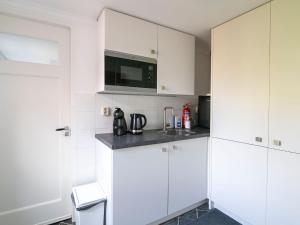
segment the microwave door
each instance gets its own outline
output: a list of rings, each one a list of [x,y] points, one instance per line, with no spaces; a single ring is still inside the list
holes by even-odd
[[[127,59],[120,59],[118,64],[116,68],[116,85],[121,86],[134,87],[141,88],[145,88],[144,76],[145,72],[144,63],[142,62],[129,60]]]
[[[109,56],[105,56],[105,85],[114,86],[116,86],[117,82],[115,81],[117,80],[116,75],[117,77],[116,71],[116,67],[118,63],[117,61],[120,59],[113,57]]]

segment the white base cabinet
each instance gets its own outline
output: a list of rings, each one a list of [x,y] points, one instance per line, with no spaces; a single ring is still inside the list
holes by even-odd
[[[171,149],[169,152],[169,195],[168,214],[171,214],[182,209],[204,200],[207,198],[207,148],[208,142],[206,137],[201,139],[197,139],[182,141],[174,142],[170,144]]]
[[[224,209],[237,219],[244,224],[261,225],[265,225],[266,205],[267,166],[267,148],[256,146],[212,138],[212,145],[212,194],[211,199],[215,204],[215,206]]]
[[[145,146],[121,150],[117,150],[113,152],[113,196],[114,204],[113,208],[114,220],[113,224],[122,225],[138,225],[147,224],[163,217],[167,216],[168,181],[168,152],[162,152],[162,145],[155,145],[153,146]]]
[[[275,150],[270,150],[269,153],[268,178],[268,197],[267,206],[268,210],[267,219],[267,225],[299,225],[300,223],[299,211],[300,207],[300,154],[296,154],[292,153]]]
[[[97,179],[107,195],[107,225],[145,225],[162,219],[174,213],[207,199],[207,150],[208,138],[203,138],[152,145],[128,148],[117,150],[112,150],[99,141],[97,143]]]

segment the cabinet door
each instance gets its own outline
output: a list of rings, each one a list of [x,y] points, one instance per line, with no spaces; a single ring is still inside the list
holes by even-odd
[[[105,9],[104,13],[105,19],[105,49],[125,53],[141,56],[153,58],[157,58],[157,25],[137,18],[113,11],[111,10]]]
[[[288,150],[288,151],[300,153],[299,144],[300,116],[300,90],[299,86],[300,82],[300,66],[299,62],[300,54],[300,1],[294,0],[276,0],[271,2],[272,15],[271,19],[272,23],[271,33],[270,84],[270,145],[273,148]],[[280,140],[282,144],[280,146],[273,140]]]
[[[150,146],[144,146],[114,151],[113,156],[113,222],[114,225],[144,225],[167,216],[168,180],[168,151],[163,152],[162,145],[152,145]]]
[[[299,225],[300,223],[299,211],[300,205],[300,192],[299,194],[300,186],[300,155],[276,150],[270,150],[269,158],[268,181],[268,197],[267,206],[268,210],[267,223],[269,225],[281,225],[285,224],[290,225]]]
[[[212,125],[212,135],[215,137],[247,143],[265,146],[268,146],[268,114],[269,92],[269,43],[270,21],[270,4],[267,4],[228,22],[214,29],[212,33],[212,109],[213,116]],[[261,143],[259,138],[262,138]]]
[[[196,139],[176,142],[170,143],[169,160],[169,197],[168,214],[171,214],[194,204],[207,198],[207,158],[208,142],[207,138],[199,138],[201,139]]]
[[[191,95],[194,95],[195,65],[195,38],[192,36],[175,30],[160,26],[158,26],[158,64],[157,69],[158,93],[161,94]]]
[[[267,148],[223,140],[213,138],[212,143],[212,200],[215,204],[215,207],[226,211],[229,215],[234,216],[244,224],[265,225],[266,205],[267,170]]]

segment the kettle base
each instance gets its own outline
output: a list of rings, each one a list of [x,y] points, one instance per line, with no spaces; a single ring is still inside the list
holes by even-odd
[[[130,130],[130,133],[134,135],[138,135],[143,133],[143,130]]]

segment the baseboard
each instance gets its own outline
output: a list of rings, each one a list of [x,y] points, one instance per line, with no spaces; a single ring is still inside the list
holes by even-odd
[[[168,216],[156,221],[149,224],[147,225],[158,225],[162,223],[167,222],[167,221],[177,217],[181,215],[198,207],[208,202],[208,199],[205,199],[205,200],[198,202],[188,207],[174,213],[169,215]]]
[[[48,225],[50,224],[59,222],[65,220],[69,219],[73,216],[71,214],[67,214],[67,215],[53,219],[41,222],[42,223],[34,224],[37,225]]]

